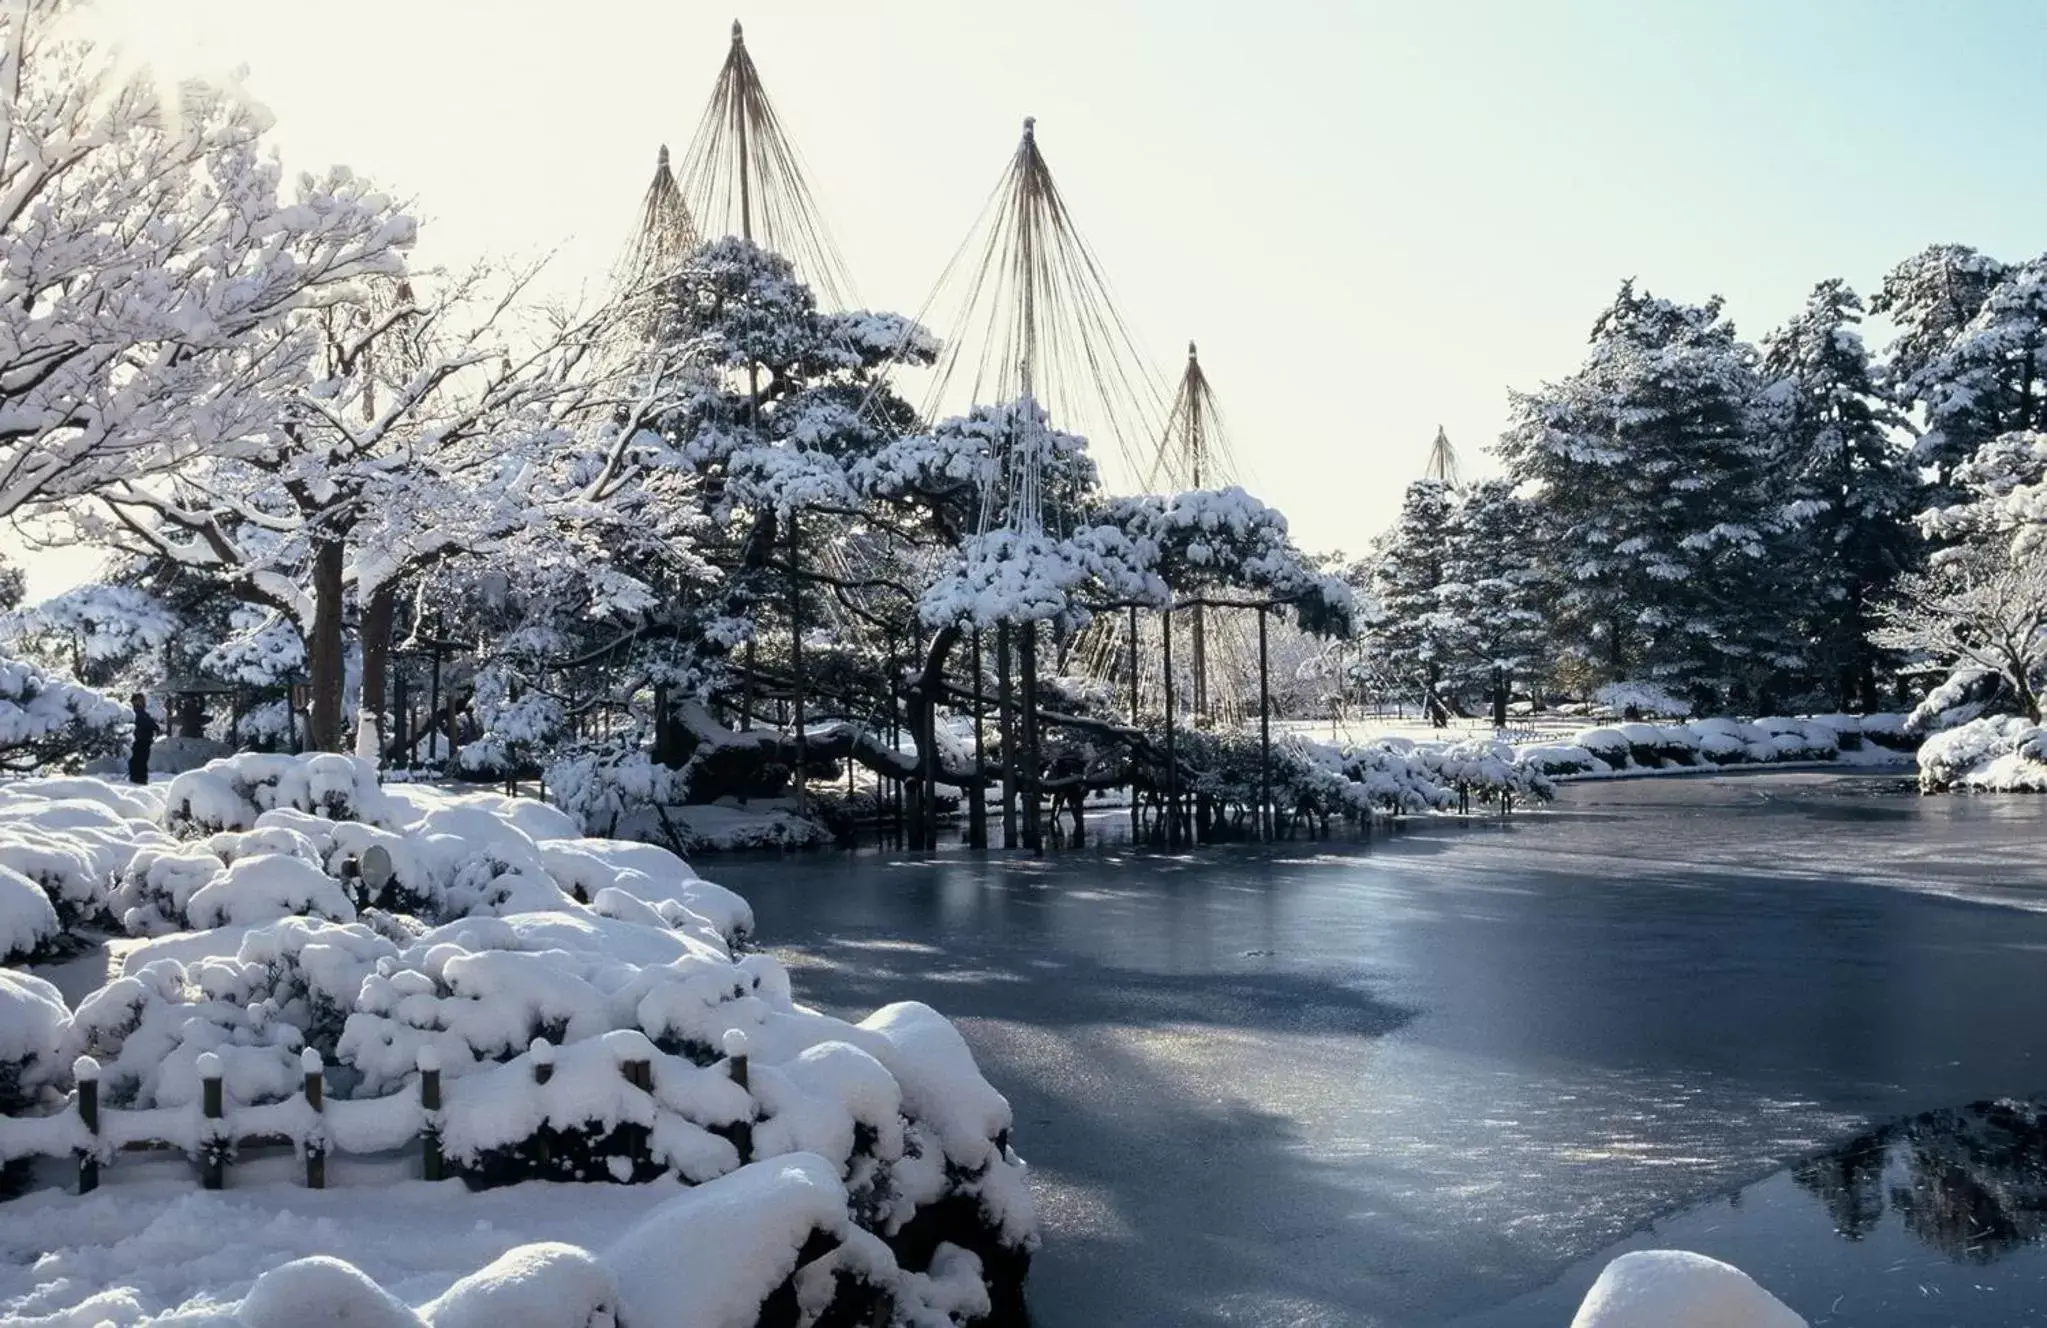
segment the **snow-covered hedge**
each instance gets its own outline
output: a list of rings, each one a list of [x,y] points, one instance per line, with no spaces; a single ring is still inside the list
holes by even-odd
[[[1905,731],[1903,717],[1894,715],[1830,715],[1804,718],[1768,717],[1749,722],[1720,716],[1676,725],[1629,723],[1584,729],[1567,742],[1533,745],[1518,749],[1518,760],[1557,778],[1620,772],[1803,762],[1830,762],[1875,747],[1905,753],[1918,745]]]
[[[352,758],[243,755],[173,781],[153,824],[154,794],[71,780],[10,786],[0,796],[0,865],[0,936],[18,901],[40,933],[57,931],[56,897],[146,939],[124,955],[120,972],[71,1010],[49,985],[8,974],[0,1000],[0,1161],[96,1146],[61,1099],[77,1066],[90,1067],[106,1114],[100,1148],[133,1138],[202,1148],[201,1077],[222,1076],[229,1137],[257,1132],[353,1154],[413,1147],[430,1124],[451,1170],[478,1186],[534,1180],[648,1181],[664,1175],[704,1187],[687,1212],[723,1211],[715,1197],[776,1192],[796,1174],[820,1205],[781,1261],[777,1235],[734,1259],[710,1261],[692,1295],[727,1286],[731,1305],[755,1307],[806,1264],[810,1295],[885,1294],[898,1305],[986,1305],[992,1283],[1015,1289],[1035,1240],[1035,1218],[1005,1099],[982,1078],[957,1030],[926,1006],[896,1003],[854,1024],[797,1005],[781,964],[737,949],[754,924],[747,904],[656,846],[583,837],[571,817],[537,802],[377,784]],[[326,1109],[316,1115],[301,1094],[307,1064],[326,1067]],[[441,1078],[441,1109],[430,1120],[419,1100],[422,1066]],[[750,1199],[720,1229],[755,1220]],[[810,1248],[822,1230],[838,1254]]]
[[[643,1325],[720,1328],[759,1323],[889,1323],[905,1328],[944,1328],[987,1318],[994,1309],[982,1260],[970,1251],[942,1242],[914,1272],[891,1246],[849,1217],[850,1196],[828,1161],[814,1154],[797,1153],[741,1169],[656,1205],[625,1235],[599,1250],[554,1241],[514,1247],[422,1306],[409,1306],[352,1265],[325,1254],[302,1258],[266,1271],[230,1311],[243,1328],[291,1328],[344,1324],[368,1328],[634,1328]]]

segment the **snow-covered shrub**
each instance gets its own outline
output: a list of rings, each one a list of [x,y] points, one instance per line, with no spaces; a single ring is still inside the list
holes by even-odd
[[[625,1326],[678,1320],[677,1306],[689,1306],[688,1321],[709,1324],[749,1324],[758,1320],[763,1304],[798,1273],[804,1250],[820,1235],[839,1245],[838,1267],[887,1283],[896,1263],[886,1247],[849,1221],[846,1190],[827,1160],[800,1153],[750,1167],[662,1203],[603,1255],[619,1287],[619,1322]],[[840,1292],[827,1273],[817,1291],[826,1304]],[[818,1303],[820,1297],[798,1295],[802,1302]]]
[[[66,834],[49,832],[29,822],[0,819],[0,865],[37,883],[49,897],[61,925],[68,929],[80,924],[104,920],[107,898],[105,874],[92,854]]]
[[[289,916],[311,916],[345,924],[356,920],[356,909],[338,884],[316,866],[297,856],[272,852],[234,858],[224,874],[195,891],[185,905],[188,924],[195,929],[257,924]]]
[[[43,1089],[61,1081],[66,1073],[63,1058],[64,1034],[71,1014],[58,990],[45,980],[14,969],[0,968],[0,1114],[21,1114],[35,1105]]]
[[[548,800],[566,812],[590,835],[616,835],[621,818],[648,806],[672,806],[681,802],[686,790],[674,772],[636,745],[606,745],[565,752],[544,771]]]
[[[1584,749],[1597,759],[1614,769],[1625,769],[1631,764],[1632,748],[1626,737],[1616,729],[1600,727],[1581,730],[1571,740],[1571,745]]]
[[[199,1057],[212,1052],[222,1063],[226,1093],[233,1102],[249,1104],[280,1100],[295,1092],[303,1079],[298,1056],[304,1036],[261,998],[261,971],[233,960],[202,960],[188,967],[173,960],[158,960],[113,980],[80,1002],[66,1035],[66,1053],[90,1055],[102,1065],[101,1097],[108,1106],[147,1108],[197,1104],[200,1096]]]
[[[1541,744],[1520,749],[1516,759],[1552,777],[1608,773],[1612,767],[1585,748],[1569,743]]]
[[[1547,774],[1537,765],[1518,759],[1512,747],[1503,741],[1474,739],[1446,745],[1419,744],[1415,755],[1426,772],[1454,792],[1490,805],[1547,801],[1554,796],[1554,787]]]
[[[849,1190],[825,1157],[799,1152],[747,1166],[675,1195],[648,1210],[623,1236],[599,1252],[555,1241],[515,1247],[414,1310],[349,1263],[323,1254],[295,1260],[261,1274],[232,1314],[244,1328],[625,1328],[671,1323],[686,1328],[742,1328],[747,1325],[892,1323],[903,1328],[946,1328],[987,1319],[995,1308],[982,1258],[948,1241],[916,1250],[882,1238],[858,1222]]]
[[[194,895],[225,875],[225,866],[218,856],[204,848],[172,845],[139,850],[122,873],[112,893],[110,911],[122,930],[132,936],[157,936],[187,928],[187,906]]]
[[[1699,756],[1706,762],[1719,766],[1743,764],[1752,761],[1751,743],[1737,731],[1696,725]]]
[[[1936,793],[1956,788],[2010,792],[2047,792],[2047,730],[2019,716],[2006,716],[1977,719],[1928,737],[1918,751],[1921,790]]]
[[[1698,764],[1698,746],[1696,738],[1683,726],[1666,726],[1635,722],[1619,724],[1613,729],[1627,742],[1630,761],[1641,768],[1656,769],[1671,766],[1690,766]]]
[[[1360,787],[1367,805],[1388,813],[1415,813],[1449,808],[1455,800],[1450,791],[1434,781],[1414,754],[1413,745],[1389,741],[1355,747],[1343,753],[1342,772]]]
[[[1839,743],[1834,731],[1825,725],[1803,720],[1781,717],[1768,717],[1756,720],[1754,727],[1761,730],[1770,752],[1766,759],[1781,762],[1812,761],[1831,761],[1839,755]]]
[[[275,808],[293,808],[332,820],[382,822],[390,816],[372,764],[351,756],[323,753],[301,756],[243,753],[177,776],[165,790],[164,823],[173,833],[185,838],[253,827],[258,816]]]
[[[50,896],[40,884],[11,868],[0,865],[0,963],[22,963],[46,950],[62,933],[62,927]]]
[[[457,749],[456,766],[467,774],[502,777],[538,769],[542,755],[560,740],[566,731],[566,714],[557,699],[532,688],[517,691],[500,670],[487,668],[476,679],[475,707],[483,730],[480,736]]]
[[[0,768],[18,772],[49,768],[73,770],[89,758],[113,753],[122,746],[129,722],[127,709],[111,698],[81,686],[55,678],[23,660],[0,658]]]

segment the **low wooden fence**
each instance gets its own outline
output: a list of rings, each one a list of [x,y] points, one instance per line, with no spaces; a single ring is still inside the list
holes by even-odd
[[[66,1109],[45,1116],[0,1118],[0,1162],[40,1157],[76,1159],[78,1194],[97,1189],[103,1167],[121,1154],[178,1151],[194,1158],[204,1189],[224,1189],[231,1159],[242,1149],[290,1146],[301,1160],[304,1185],[315,1190],[327,1186],[327,1156],[337,1152],[336,1136],[370,1141],[357,1155],[387,1157],[409,1144],[417,1146],[422,1180],[438,1181],[450,1174],[442,1148],[444,1102],[441,1065],[433,1047],[422,1047],[417,1055],[418,1092],[363,1099],[325,1099],[325,1063],[310,1047],[301,1054],[302,1088],[291,1100],[228,1109],[223,1062],[211,1051],[197,1058],[201,1092],[196,1118],[190,1108],[104,1109],[99,1095],[101,1066],[87,1055],[74,1064],[76,1088]],[[662,1053],[643,1040],[644,1053],[620,1057],[616,1067],[628,1084],[653,1097],[653,1057]],[[745,1035],[736,1029],[725,1036],[726,1066],[730,1079],[753,1100]],[[759,1115],[757,1102],[747,1118],[712,1131],[731,1141],[742,1165],[753,1160],[752,1125]],[[544,1039],[535,1039],[528,1052],[534,1084],[547,1085],[555,1072],[554,1048]],[[651,1127],[620,1123],[632,1161],[643,1167],[651,1160]]]

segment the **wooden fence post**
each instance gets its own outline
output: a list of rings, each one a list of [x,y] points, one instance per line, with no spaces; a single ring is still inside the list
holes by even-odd
[[[533,1079],[536,1086],[544,1086],[552,1080],[554,1069],[554,1046],[544,1037],[535,1037],[529,1045],[529,1055],[531,1059]],[[543,1131],[535,1136],[536,1163],[544,1178],[551,1166],[552,1160],[551,1142]]]
[[[749,1040],[745,1032],[739,1029],[730,1029],[723,1035],[722,1042],[728,1061],[728,1070],[733,1083],[750,1096]],[[743,1164],[753,1160],[751,1119],[743,1119],[735,1124],[733,1141]]]
[[[200,1143],[203,1189],[218,1190],[223,1188],[225,1156],[228,1144],[224,1127],[219,1124],[224,1118],[224,1069],[220,1057],[211,1051],[197,1057],[196,1067],[201,1080],[203,1117],[209,1124],[202,1129]]]
[[[89,1055],[80,1055],[74,1063],[74,1074],[77,1084],[77,1107],[80,1120],[89,1137],[88,1145],[78,1158],[78,1194],[88,1194],[98,1187],[99,1176],[98,1138],[100,1131],[99,1102],[98,1095],[100,1067],[97,1061]]]
[[[621,1068],[626,1081],[651,1096],[653,1085],[650,1060],[643,1057],[635,1057],[622,1062]],[[627,1137],[635,1165],[647,1165],[651,1159],[651,1147],[652,1123],[644,1127],[637,1126],[627,1127],[632,1131]]]
[[[422,1145],[422,1177],[428,1181],[440,1181],[443,1177],[443,1162],[440,1113],[442,1105],[441,1064],[437,1049],[430,1045],[421,1045],[416,1054],[416,1065],[420,1073],[420,1098],[423,1115],[421,1135]]]
[[[323,1061],[317,1049],[307,1047],[301,1054],[304,1096],[313,1117],[305,1145],[305,1176],[307,1188],[320,1189],[325,1187],[325,1159],[327,1148],[323,1116]]]

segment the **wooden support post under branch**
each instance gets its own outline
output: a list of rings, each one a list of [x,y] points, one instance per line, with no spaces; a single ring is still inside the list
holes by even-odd
[[[441,1142],[441,1121],[442,1099],[441,1062],[437,1049],[429,1045],[420,1047],[415,1058],[420,1075],[420,1100],[423,1118],[421,1131],[422,1151],[422,1178],[428,1181],[441,1181],[444,1176],[444,1160]]]
[[[327,1148],[323,1117],[324,1071],[323,1061],[318,1051],[309,1047],[301,1053],[304,1096],[313,1118],[311,1130],[304,1144],[305,1178],[308,1189],[323,1189],[326,1182],[325,1159]]]
[[[78,1157],[78,1194],[87,1194],[97,1188],[99,1180],[99,1145],[100,1121],[98,1092],[101,1067],[92,1056],[82,1055],[74,1063],[74,1075],[77,1085],[77,1108],[80,1120],[89,1140],[87,1147]]]

